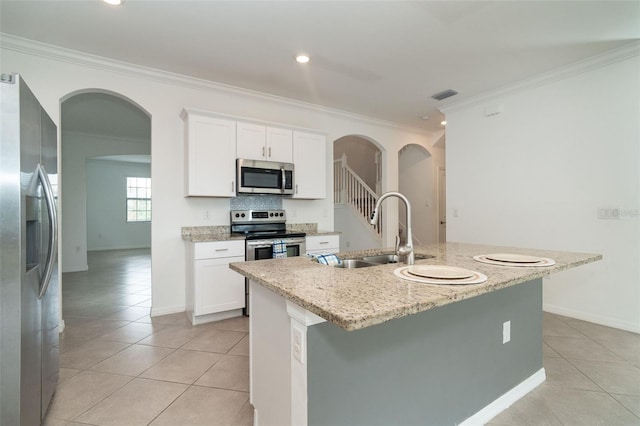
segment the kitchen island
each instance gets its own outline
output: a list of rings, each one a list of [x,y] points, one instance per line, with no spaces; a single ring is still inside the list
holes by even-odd
[[[400,279],[392,272],[403,264],[389,264],[357,269],[343,269],[318,264],[306,258],[279,259],[230,264],[231,268],[251,279],[250,297],[253,308],[250,320],[251,348],[251,401],[255,409],[255,425],[308,425],[437,424],[484,423],[546,379],[542,363],[542,279],[545,275],[598,260],[601,255],[486,246],[456,243],[447,243],[417,248],[415,253],[434,257],[416,261],[416,265],[449,265],[477,271],[489,277],[484,283],[468,285],[430,285]],[[490,253],[518,253],[554,259],[556,263],[548,267],[513,267],[497,266],[476,262],[472,256]],[[379,250],[341,254],[341,258],[352,258],[384,252]]]

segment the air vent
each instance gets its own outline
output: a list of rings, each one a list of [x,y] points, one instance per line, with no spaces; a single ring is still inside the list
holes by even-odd
[[[0,82],[4,83],[13,84],[15,80],[13,74],[6,74],[2,73],[0,77]]]
[[[443,100],[450,97],[455,95],[459,93],[458,92],[452,89],[448,89],[446,90],[432,95],[432,99],[433,98],[437,100]]]

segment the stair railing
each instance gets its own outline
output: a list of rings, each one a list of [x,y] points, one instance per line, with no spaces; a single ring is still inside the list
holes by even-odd
[[[368,223],[372,216],[378,197],[376,193],[347,165],[347,158],[344,154],[340,159],[334,160],[334,203],[339,204],[347,204],[353,207]],[[379,237],[382,233],[382,214],[379,213],[377,223],[374,228]]]

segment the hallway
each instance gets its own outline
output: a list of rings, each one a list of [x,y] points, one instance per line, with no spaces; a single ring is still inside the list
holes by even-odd
[[[88,252],[89,271],[63,274],[63,315],[66,327],[60,338],[60,376],[58,388],[44,422],[46,426],[84,425],[250,425],[254,422],[249,402],[248,321],[244,317],[193,327],[182,313],[150,319],[149,313],[151,304],[151,283],[150,250],[143,249]]]

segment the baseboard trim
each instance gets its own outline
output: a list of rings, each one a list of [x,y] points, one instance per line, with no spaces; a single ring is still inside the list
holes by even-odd
[[[182,305],[181,306],[177,306],[160,308],[151,308],[151,312],[150,316],[153,317],[172,314],[183,312],[185,312],[185,307],[186,306]]]
[[[113,246],[97,247],[89,248],[88,247],[87,252],[109,251],[120,250],[130,250],[147,249],[151,249],[151,246],[147,245],[134,245],[132,246]]]
[[[640,324],[636,324],[626,321],[604,316],[582,311],[570,309],[551,304],[543,304],[543,310],[547,312],[594,323],[609,327],[615,328],[640,334]]]
[[[193,316],[191,311],[191,315],[187,314],[187,316],[191,321],[193,325],[198,325],[207,323],[212,322],[219,321],[236,317],[240,317],[243,316],[243,309],[234,309],[236,310],[225,311],[217,313],[210,314],[197,316]]]
[[[469,426],[484,425],[488,422],[545,381],[546,377],[545,368],[541,369],[500,397],[482,409],[472,416],[463,421],[459,426]]]
[[[84,264],[86,265],[82,265],[76,266],[66,267],[62,269],[62,273],[75,272],[83,272],[88,270],[88,264]]]

